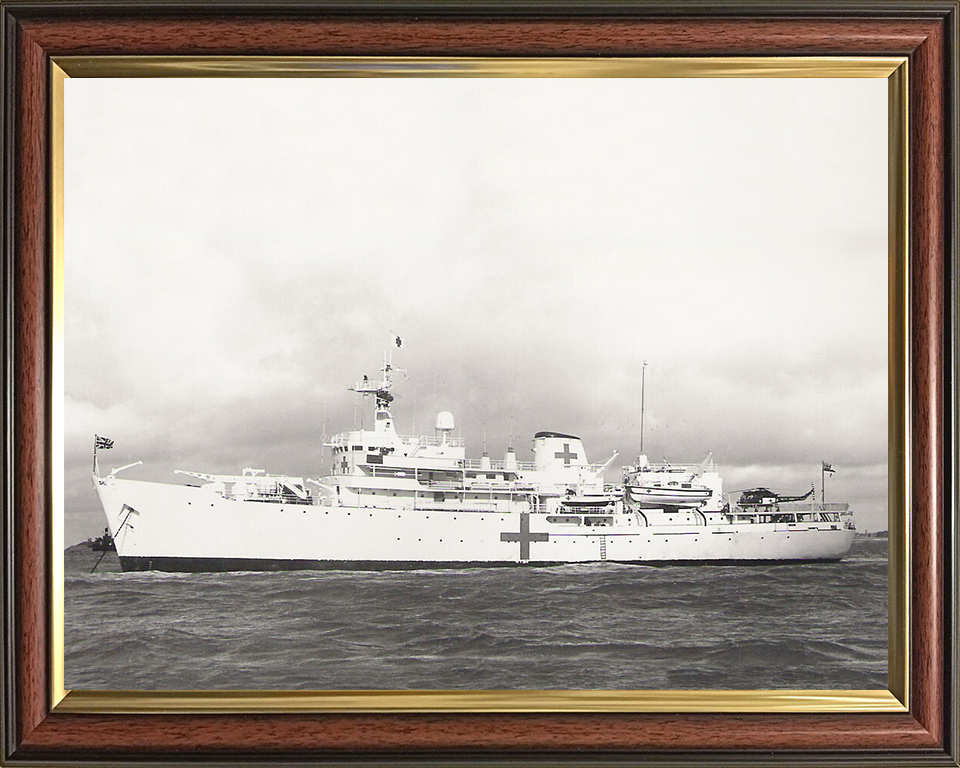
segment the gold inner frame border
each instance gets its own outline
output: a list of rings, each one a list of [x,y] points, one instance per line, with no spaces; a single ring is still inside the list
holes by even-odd
[[[61,56],[51,58],[49,79],[50,119],[49,218],[52,310],[51,335],[51,495],[49,616],[50,620],[50,707],[56,713],[296,713],[351,712],[358,713],[594,712],[665,713],[888,713],[909,711],[910,590],[909,434],[909,341],[908,64],[907,57],[842,57],[558,58],[147,56]],[[64,689],[64,498],[63,479],[64,413],[64,80],[73,77],[125,78],[260,77],[450,77],[839,78],[885,78],[888,82],[888,455],[889,470],[888,690],[743,690],[379,691],[118,691],[68,690]]]

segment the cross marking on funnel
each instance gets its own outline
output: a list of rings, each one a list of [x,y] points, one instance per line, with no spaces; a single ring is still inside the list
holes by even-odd
[[[559,452],[555,452],[555,458],[564,460],[565,466],[569,466],[572,459],[579,457],[576,451],[571,452],[569,443],[564,443],[563,451]]]
[[[545,533],[530,533],[530,528],[529,513],[521,513],[520,518],[520,533],[506,532],[502,532],[499,539],[503,542],[520,542],[520,561],[528,561],[530,558],[530,541],[548,541],[549,535]]]

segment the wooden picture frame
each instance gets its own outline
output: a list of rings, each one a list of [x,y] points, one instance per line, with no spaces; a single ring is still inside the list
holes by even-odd
[[[16,764],[207,762],[226,764],[280,762],[410,764],[565,763],[819,765],[958,765],[956,434],[957,206],[957,2],[799,3],[511,3],[187,2],[181,0],[132,3],[77,0],[69,2],[2,2],[3,45],[4,553],[3,763]],[[152,705],[121,714],[64,706],[56,699],[51,652],[57,630],[50,597],[58,573],[52,560],[51,339],[55,319],[51,256],[57,237],[53,165],[59,140],[50,129],[58,58],[117,56],[219,57],[367,56],[526,57],[905,57],[909,81],[906,121],[909,175],[903,198],[890,201],[907,209],[907,229],[890,232],[904,241],[908,265],[902,285],[909,336],[901,339],[909,362],[902,388],[908,398],[901,434],[910,526],[901,542],[906,556],[902,578],[908,610],[902,667],[907,708],[797,712],[745,706],[702,712],[665,702],[660,711],[546,711],[455,711],[310,711],[310,707],[263,711],[238,704],[231,713],[182,696],[154,697]]]

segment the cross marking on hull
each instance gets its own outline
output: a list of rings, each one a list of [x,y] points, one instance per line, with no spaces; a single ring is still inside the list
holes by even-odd
[[[530,533],[530,526],[529,513],[521,513],[520,518],[520,533],[506,532],[502,532],[500,535],[501,542],[520,542],[520,561],[528,561],[530,558],[530,541],[548,541],[549,535],[545,533]]]
[[[555,452],[555,458],[564,460],[565,466],[569,466],[572,459],[578,458],[578,453],[575,451],[571,452],[569,443],[564,443],[563,451]]]

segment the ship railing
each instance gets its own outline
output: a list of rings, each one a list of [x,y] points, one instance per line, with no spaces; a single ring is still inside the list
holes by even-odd
[[[509,468],[505,460],[489,460],[489,469],[492,471],[531,471],[535,469],[535,463],[516,461]],[[471,459],[465,459],[461,461],[461,466],[466,469],[481,470],[485,469],[483,460]]]
[[[849,504],[845,503],[827,503],[810,500],[802,500],[804,501],[781,502],[777,505],[784,511],[815,511],[847,513],[849,509]]]
[[[406,436],[399,436],[401,441],[406,445],[415,446],[428,446],[433,447],[445,445],[452,447],[465,447],[465,440],[462,438],[448,436],[445,441],[441,438],[433,436]],[[356,433],[339,433],[330,438],[325,444],[328,447],[349,447],[357,444]]]
[[[281,489],[258,488],[241,492],[237,492],[232,488],[227,487],[219,491],[220,495],[226,499],[233,499],[247,501],[267,502],[281,504],[313,505],[317,500],[307,492],[304,496],[298,496],[291,492],[285,492]]]
[[[631,471],[638,471],[641,473],[660,473],[683,474],[691,474],[700,473],[702,467],[702,473],[718,473],[718,469],[715,462],[712,460],[704,464],[694,464],[652,463],[642,467],[631,467]]]
[[[448,436],[445,439],[440,437],[423,435],[417,436],[404,435],[399,437],[404,444],[413,446],[436,447],[444,445],[458,448],[465,447],[465,441],[463,438]]]
[[[513,481],[485,481],[481,482],[471,482],[464,486],[460,486],[467,492],[488,491],[498,493],[527,493],[535,489],[534,484],[520,484]]]
[[[510,481],[499,483],[495,482],[473,483],[465,484],[461,481],[449,480],[431,480],[420,478],[418,483],[425,487],[437,490],[447,490],[471,493],[483,491],[498,493],[509,493],[518,494],[529,493],[535,490],[535,486],[531,484],[520,484]]]

